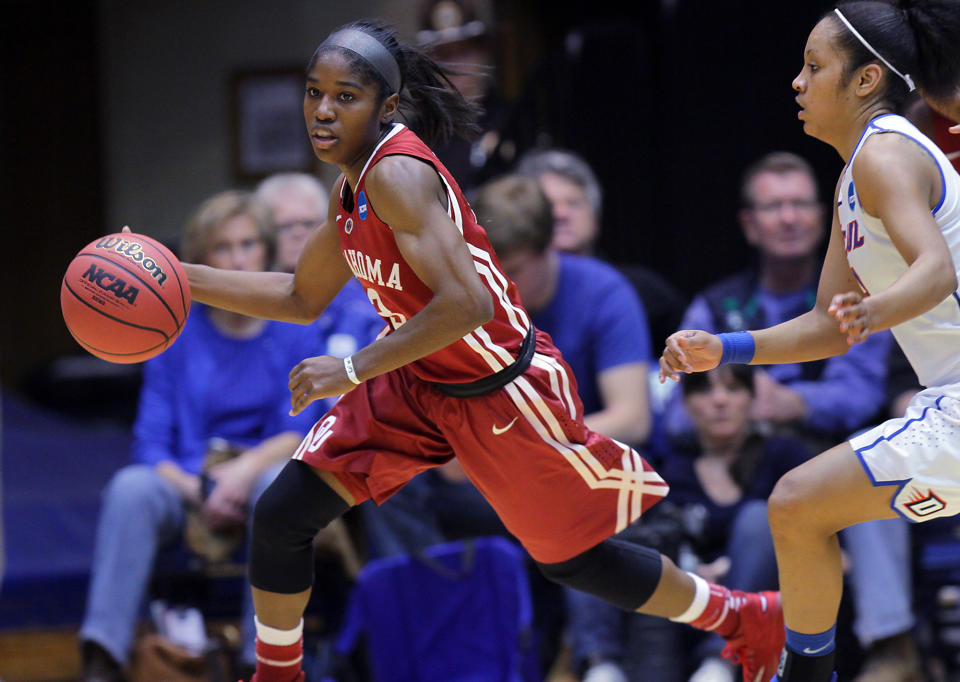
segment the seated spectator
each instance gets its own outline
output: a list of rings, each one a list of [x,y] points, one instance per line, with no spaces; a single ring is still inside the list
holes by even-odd
[[[663,461],[661,468],[672,489],[665,503],[679,507],[686,522],[687,540],[680,558],[685,568],[732,589],[755,591],[777,589],[777,565],[766,510],[766,500],[780,476],[808,459],[812,453],[803,441],[794,438],[762,437],[755,429],[750,415],[754,396],[754,368],[748,365],[727,364],[708,372],[685,375],[682,382],[683,401],[694,425],[696,439],[686,447],[679,448]],[[719,655],[724,645],[722,638],[711,636],[702,639],[696,649],[701,662],[690,682],[732,682],[736,679],[735,668]]]
[[[726,332],[771,326],[809,310],[814,304],[819,276],[819,249],[824,236],[825,210],[818,196],[816,177],[810,165],[798,155],[776,151],[761,158],[746,170],[741,184],[742,204],[739,220],[747,242],[756,249],[756,264],[711,286],[693,298],[679,328]],[[893,342],[890,331],[875,334],[843,355],[817,362],[770,366],[757,372],[754,418],[769,428],[810,439],[812,448],[818,452],[867,424],[882,411],[885,401],[886,360]],[[689,436],[693,428],[679,398],[668,412],[667,431],[672,437]]]
[[[254,194],[271,209],[276,228],[276,252],[272,269],[283,272],[293,272],[300,254],[310,236],[325,219],[330,194],[313,175],[291,172],[272,175],[261,181]],[[313,325],[321,336],[312,355],[326,354],[338,357],[346,357],[373,340],[385,324],[372,305],[358,280],[351,278]],[[333,403],[327,400],[327,408]]]
[[[155,555],[161,546],[178,542],[190,528],[190,545],[200,551],[237,547],[254,502],[294,451],[322,408],[312,409],[296,418],[289,416],[288,370],[314,351],[315,334],[310,328],[252,318],[194,303],[180,337],[167,351],[146,363],[134,431],[133,463],[116,472],[105,490],[98,523],[87,607],[80,633],[84,680],[119,680],[129,659],[136,625],[146,595]],[[191,218],[181,237],[182,258],[220,268],[253,271],[267,269],[274,246],[273,224],[268,208],[246,192],[228,191],[208,199]],[[244,628],[252,640],[253,612],[248,590],[244,613]]]
[[[591,429],[636,446],[645,443],[650,429],[650,415],[647,382],[649,364],[652,354],[644,306],[626,280],[615,268],[595,258],[561,252],[551,246],[555,223],[550,202],[536,183],[523,176],[509,175],[487,183],[478,190],[472,204],[499,258],[505,272],[516,284],[526,308],[532,315],[535,326],[549,333],[573,370],[584,407],[585,421]]]
[[[554,221],[554,230],[551,246],[561,252],[606,258],[595,250],[601,227],[603,192],[595,174],[586,161],[574,152],[558,149],[529,151],[517,163],[517,173],[537,179],[542,189],[551,202]],[[684,296],[663,277],[651,269],[632,263],[614,264],[633,286],[643,303],[650,328],[650,335],[656,344],[662,344],[668,335],[674,332],[681,319],[681,312],[686,303]]]
[[[572,368],[582,401],[586,423],[593,429],[637,446],[643,444],[649,435],[651,422],[646,376],[650,357],[649,333],[642,302],[625,278],[613,267],[590,256],[570,254],[556,249],[557,209],[540,183],[527,176],[507,175],[480,187],[472,204],[499,257],[505,273],[517,284],[520,295],[536,326],[550,335]],[[644,647],[645,679],[666,681],[672,662],[668,660],[669,640],[675,629],[668,623],[654,623],[639,614],[627,614],[589,595],[567,590],[568,636],[574,656],[573,666],[586,680],[623,679],[625,624],[630,621],[644,621],[649,647]]]

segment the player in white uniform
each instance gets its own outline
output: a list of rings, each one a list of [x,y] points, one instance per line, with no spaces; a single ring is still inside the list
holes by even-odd
[[[833,678],[834,634],[843,581],[837,531],[859,522],[902,515],[915,522],[960,513],[960,296],[957,291],[960,266],[960,177],[937,147],[896,112],[916,86],[931,102],[954,98],[960,77],[960,4],[955,0],[902,1],[897,3],[862,1],[844,3],[824,16],[809,34],[803,68],[793,83],[805,132],[833,146],[847,162],[836,190],[833,224],[815,306],[812,311],[770,329],[717,335],[685,329],[669,337],[661,359],[661,379],[713,368],[722,362],[781,363],[808,361],[841,354],[874,332],[890,328],[926,389],[916,396],[903,418],[893,419],[814,458],[782,477],[770,499],[769,510],[777,555],[786,626],[786,644],[776,679],[785,682],[827,682]]]
[[[892,509],[914,522],[960,513],[960,295],[954,291],[931,309],[890,329],[926,389],[913,398],[906,413],[850,440],[874,486],[893,486]],[[932,214],[952,257],[954,270],[960,269],[960,177],[940,149],[903,117],[891,114],[872,119],[842,175],[837,206],[849,266],[867,293],[887,290],[910,268],[881,220],[862,209],[852,166],[873,135],[897,131],[927,151],[942,176],[942,190]]]

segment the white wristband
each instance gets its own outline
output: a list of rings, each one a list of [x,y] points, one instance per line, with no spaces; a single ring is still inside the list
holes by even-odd
[[[344,367],[347,375],[350,380],[355,384],[359,385],[361,382],[358,378],[354,369],[353,361],[352,360],[352,356],[348,356],[344,358]]]

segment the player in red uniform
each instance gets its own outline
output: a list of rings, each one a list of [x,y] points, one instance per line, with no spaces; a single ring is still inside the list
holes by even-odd
[[[316,157],[341,168],[325,224],[311,236],[294,273],[238,273],[186,265],[193,295],[198,301],[256,316],[306,323],[313,321],[352,275],[358,278],[388,326],[376,341],[345,359],[323,356],[306,359],[290,372],[293,414],[320,397],[345,395],[312,430],[291,461],[255,507],[250,564],[258,631],[257,682],[301,680],[302,616],[312,586],[312,539],[318,529],[368,497],[381,503],[419,472],[457,456],[467,474],[550,579],[600,596],[623,608],[670,618],[728,637],[728,654],[744,664],[744,678],[754,682],[772,674],[783,639],[778,593],[736,594],[681,570],[659,552],[611,538],[667,493],[667,485],[634,449],[586,429],[573,375],[548,337],[536,331],[456,182],[412,128],[426,139],[469,130],[475,111],[450,85],[441,68],[420,51],[397,41],[388,27],[358,22],[333,32],[309,61],[303,111]],[[393,122],[401,109],[410,127]]]

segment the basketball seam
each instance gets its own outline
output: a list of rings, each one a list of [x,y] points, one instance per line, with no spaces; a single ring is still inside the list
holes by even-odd
[[[103,260],[115,266],[128,273],[139,281],[144,285],[146,289],[153,293],[168,311],[172,318],[178,331],[182,325],[173,310],[160,294],[160,293],[153,289],[149,282],[141,278],[139,274],[129,269],[125,265],[107,258],[99,254],[83,251],[77,257],[84,256]]]
[[[121,353],[105,350],[95,346],[75,336],[75,340],[82,346],[91,351],[115,357],[122,357],[135,356],[150,353],[160,347],[169,345],[171,339],[167,338],[154,346],[135,352],[125,353]]]

